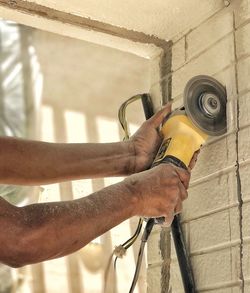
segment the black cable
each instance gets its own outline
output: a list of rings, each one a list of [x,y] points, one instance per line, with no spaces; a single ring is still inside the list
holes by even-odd
[[[186,247],[183,234],[181,227],[180,216],[176,215],[173,220],[171,228],[174,242],[178,261],[179,265],[185,293],[195,293],[195,284],[192,271],[190,260]]]
[[[143,222],[143,220],[141,217],[138,222],[137,227],[135,232],[127,241],[117,247],[120,248],[120,247],[123,248],[125,250],[127,250],[130,246],[134,245],[133,244],[137,239],[140,234]],[[116,265],[118,257],[117,255],[114,261],[114,270],[116,270]],[[116,255],[116,249],[118,248],[116,248],[113,253],[114,254]]]
[[[133,236],[121,245],[127,250],[132,244],[133,244],[139,235],[141,231],[143,220],[140,218],[138,222],[138,224],[135,232]]]
[[[147,223],[142,236],[141,243],[138,255],[137,261],[136,268],[131,286],[129,292],[129,293],[133,293],[134,290],[138,279],[142,261],[143,257],[144,248],[150,234],[154,225],[154,219],[150,218]]]
[[[152,102],[151,98],[149,94],[142,94],[141,99],[143,107],[144,113],[146,120],[150,119],[154,114],[154,111]]]

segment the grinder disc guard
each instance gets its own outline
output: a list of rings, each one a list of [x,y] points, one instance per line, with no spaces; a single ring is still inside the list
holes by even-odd
[[[193,78],[188,82],[185,88],[184,93],[184,105],[186,113],[193,123],[197,127],[203,131],[207,134],[211,136],[218,136],[223,134],[227,132],[226,115],[226,105],[227,101],[225,88],[221,85],[218,81],[211,77],[203,75],[201,75]]]

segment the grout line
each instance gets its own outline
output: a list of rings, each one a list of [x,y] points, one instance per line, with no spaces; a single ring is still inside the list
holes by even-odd
[[[197,292],[212,291],[216,290],[217,289],[222,289],[229,288],[237,286],[241,286],[241,282],[239,281],[231,281],[233,282],[218,283],[212,286],[208,286],[202,287],[197,289]]]
[[[180,69],[193,61],[198,58],[205,53],[218,44],[228,37],[232,34],[233,34],[233,30],[232,30],[220,38],[215,42],[211,44],[207,47],[196,54],[190,58],[191,59],[185,58],[185,60],[186,62],[182,65],[180,67],[176,68],[175,72],[179,70]],[[185,46],[186,44],[186,35],[185,37]],[[186,50],[186,45],[185,48]],[[186,55],[185,57],[187,57]]]
[[[219,169],[219,170],[207,175],[196,179],[191,182],[189,188],[196,186],[203,183],[211,180],[220,176],[224,174],[228,174],[229,173],[235,169],[235,165],[231,165],[231,166],[226,167],[222,169]]]
[[[218,213],[222,212],[226,210],[230,210],[231,209],[239,206],[239,205],[238,201],[237,203],[232,203],[228,205],[215,209],[208,211],[210,212],[205,212],[199,215],[194,216],[186,219],[184,219],[180,222],[183,224],[186,224],[192,221],[198,220],[205,217]],[[249,204],[250,202],[250,198],[246,198],[248,199],[243,200],[243,204]]]
[[[195,250],[191,252],[190,253],[191,258],[196,258],[196,256],[204,255],[207,254],[211,254],[218,251],[224,250],[228,248],[234,248],[240,245],[240,239],[236,240],[238,239],[228,242],[221,243],[214,246],[211,246],[199,249],[195,251]],[[171,261],[174,262],[178,262],[177,256],[176,255],[172,255],[171,257]],[[250,237],[247,237],[243,239],[245,244],[250,244]],[[154,263],[152,264],[157,264],[158,266],[159,262],[158,262]]]
[[[203,249],[199,249],[197,250],[191,251],[190,255],[193,257],[198,255],[202,255],[207,254],[218,251],[227,249],[228,248],[236,247],[240,244],[240,240],[238,239],[239,240],[235,240],[218,244],[213,246],[207,247]]]
[[[244,293],[244,284],[243,263],[243,212],[242,207],[243,203],[242,196],[242,189],[240,173],[239,152],[239,113],[239,100],[237,99],[236,107],[237,113],[236,126],[237,130],[236,131],[236,138],[235,142],[236,146],[236,168],[237,190],[238,200],[239,206],[238,204],[239,218],[239,222],[240,244],[240,268],[239,277],[242,282],[241,287],[241,289],[242,293]],[[237,50],[236,43],[235,22],[235,15],[233,12],[234,36],[234,44],[235,66],[235,71],[236,89],[237,95],[239,92],[239,82],[237,68]]]
[[[228,9],[227,7],[223,6],[213,13],[208,17],[200,21],[198,24],[191,28],[184,30],[180,33],[180,37],[176,37],[178,36],[176,35],[171,38],[174,40],[174,44],[175,44],[183,38],[184,36],[189,34],[194,31],[201,26],[207,22],[215,17],[216,15],[221,13],[224,9]]]
[[[237,66],[238,61],[243,61],[248,58],[250,57],[250,52],[249,54],[245,54],[238,58],[237,57],[237,61],[233,61],[229,63],[229,64],[222,68],[218,71],[210,75],[213,77],[224,72],[225,71],[231,68],[234,68],[234,70]],[[184,64],[177,68],[176,70],[172,71],[167,75],[162,77],[160,80],[153,83],[152,82],[152,87],[168,78],[169,78],[170,75],[175,75],[181,69],[185,67],[188,63],[184,63]],[[234,97],[237,97],[235,98],[240,97],[250,92],[250,87],[249,87],[237,93],[237,96]],[[172,100],[178,100],[181,96],[182,98],[182,93],[181,93],[174,97],[172,97]],[[232,97],[230,100],[234,100]]]
[[[211,210],[208,212],[206,212],[202,214],[185,219],[184,218],[181,222],[181,224],[189,223],[189,222],[197,220],[208,216],[222,212],[226,210],[228,210],[232,208],[238,207],[238,203],[233,203],[216,209]]]
[[[187,35],[185,35],[184,38],[184,52],[185,56],[184,54],[184,60],[185,60],[184,64],[186,64],[188,57],[187,56],[188,46],[187,39]],[[178,70],[178,66],[176,70],[175,68],[175,71]]]
[[[248,19],[246,20],[237,27],[235,27],[236,32],[237,31],[244,27],[245,26],[250,23],[250,19]]]

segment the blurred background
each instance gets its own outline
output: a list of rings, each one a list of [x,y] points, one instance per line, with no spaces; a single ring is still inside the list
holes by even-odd
[[[149,61],[128,53],[30,28],[11,22],[0,20],[0,135],[16,136],[26,138],[51,142],[103,142],[112,142],[121,140],[123,135],[117,119],[117,114],[120,104],[128,98],[138,93],[149,92]],[[104,273],[109,258],[115,246],[121,244],[129,238],[135,230],[138,219],[134,218],[123,223],[94,241],[78,252],[67,257],[17,269],[12,269],[0,264],[0,292],[17,292],[21,293],[38,292],[68,293],[73,292],[102,292],[104,287]],[[0,194],[9,201],[19,206],[37,202],[44,202],[74,199],[85,196],[108,185],[118,182],[121,178],[106,178],[91,180],[82,180],[36,187],[0,186]],[[127,292],[133,277],[138,248],[138,243],[128,253],[124,259],[118,261],[116,282],[111,278],[108,283],[110,293],[115,287],[117,292]],[[135,131],[145,118],[139,102],[129,108],[128,115],[131,132]],[[145,292],[145,259],[142,271],[135,293]]]

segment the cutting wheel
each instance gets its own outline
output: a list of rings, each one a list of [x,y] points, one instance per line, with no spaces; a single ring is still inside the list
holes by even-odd
[[[226,117],[226,102],[227,104],[226,90],[218,81],[211,77],[203,75],[201,75],[193,78],[188,82],[185,88],[184,93],[184,104],[186,113],[191,120],[196,126],[207,134],[211,136],[218,136],[226,133],[227,128]]]

